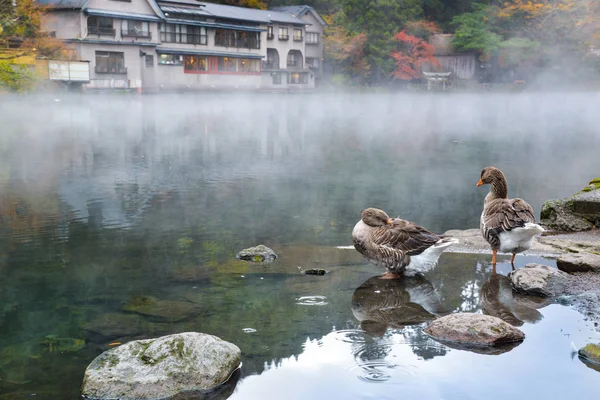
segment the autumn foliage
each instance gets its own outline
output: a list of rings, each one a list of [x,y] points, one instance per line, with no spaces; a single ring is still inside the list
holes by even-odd
[[[409,80],[416,79],[421,77],[421,68],[425,63],[429,63],[438,68],[440,64],[434,55],[434,47],[428,43],[422,38],[408,34],[405,29],[394,36],[398,44],[398,50],[393,51],[389,54],[396,60],[396,68],[393,72],[393,76],[397,79],[404,80]]]

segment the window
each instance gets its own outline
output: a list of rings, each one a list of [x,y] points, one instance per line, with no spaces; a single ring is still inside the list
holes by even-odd
[[[318,69],[319,67],[319,58],[314,58],[306,57],[306,62],[307,66],[311,69]]]
[[[318,44],[319,42],[319,33],[311,32],[307,32],[306,35],[306,43],[309,44]]]
[[[272,83],[276,85],[280,85],[282,82],[281,73],[277,72],[273,72],[272,74],[271,72],[272,79]]]
[[[296,51],[290,51],[287,56],[287,66],[290,67],[297,67],[301,66],[301,62],[299,53]]]
[[[279,27],[279,40],[288,40],[289,38],[288,32],[288,28],[286,27]]]
[[[207,36],[206,27],[193,26],[189,25],[171,24],[166,24],[162,23],[160,26],[160,31],[161,41],[167,43],[182,43],[203,45],[207,45]]]
[[[272,40],[274,37],[274,30],[273,26],[267,26],[267,38],[268,40]]]
[[[121,24],[121,36],[124,37],[149,38],[151,38],[151,34],[149,30],[149,26],[148,22],[144,21],[123,20]]]
[[[184,72],[204,71],[208,71],[208,66],[207,57],[195,56],[190,56],[186,55],[184,58]]]
[[[308,77],[306,73],[301,73],[295,72],[297,73],[289,73],[288,76],[288,83],[293,84],[306,84],[308,81]]]
[[[294,29],[294,35],[293,40],[296,41],[302,41],[303,39],[302,30],[300,29]]]
[[[215,46],[232,47],[254,49],[260,49],[260,37],[259,32],[254,32],[240,31],[225,29],[216,29],[215,34]]]
[[[146,55],[145,58],[145,64],[147,68],[153,68],[154,66],[154,56],[152,55]]]
[[[95,54],[96,63],[95,68],[95,72],[99,73],[127,74],[127,71],[124,65],[124,53],[120,52],[112,52],[96,51]]]
[[[182,65],[184,64],[182,55],[162,54],[161,54],[158,60],[159,64],[168,65]]]
[[[113,27],[113,22],[112,18],[93,16],[89,16],[87,20],[87,26],[88,34],[92,34],[114,36],[115,34],[115,30]]]
[[[240,58],[240,59],[228,57],[218,57],[218,71],[223,72],[253,73],[260,73],[260,61],[255,59],[246,59]]]

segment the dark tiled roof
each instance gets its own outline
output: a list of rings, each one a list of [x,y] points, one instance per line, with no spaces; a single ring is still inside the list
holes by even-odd
[[[297,18],[300,18],[308,12],[312,12],[313,14],[319,21],[325,27],[327,24],[320,15],[313,7],[306,5],[294,5],[292,6],[287,6],[273,7],[272,10],[287,13]]]
[[[81,9],[87,6],[88,0],[36,0],[40,4],[49,6],[55,9]]]

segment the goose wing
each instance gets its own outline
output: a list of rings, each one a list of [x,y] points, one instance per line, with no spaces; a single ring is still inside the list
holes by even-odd
[[[488,202],[485,206],[483,216],[483,232],[484,236],[489,243],[495,246],[499,246],[499,242],[498,235],[502,232],[525,226],[526,223],[536,223],[533,208],[524,200],[518,198],[514,199],[498,199]]]
[[[425,250],[439,241],[441,237],[428,231],[424,228],[408,221],[400,219],[392,219],[391,224],[376,228],[373,232],[372,239],[374,244],[401,251],[405,254],[412,256],[420,254]]]

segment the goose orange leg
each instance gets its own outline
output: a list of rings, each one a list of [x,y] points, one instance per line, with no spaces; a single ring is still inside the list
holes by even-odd
[[[495,275],[496,271],[496,263],[497,249],[495,249],[494,248],[493,253],[492,261],[493,271],[492,271]]]
[[[400,275],[389,272],[384,273],[386,274],[381,275],[379,279],[396,279],[400,278]]]
[[[514,261],[516,256],[517,255],[513,253],[513,255],[511,259],[511,264],[513,272],[515,270]]]

